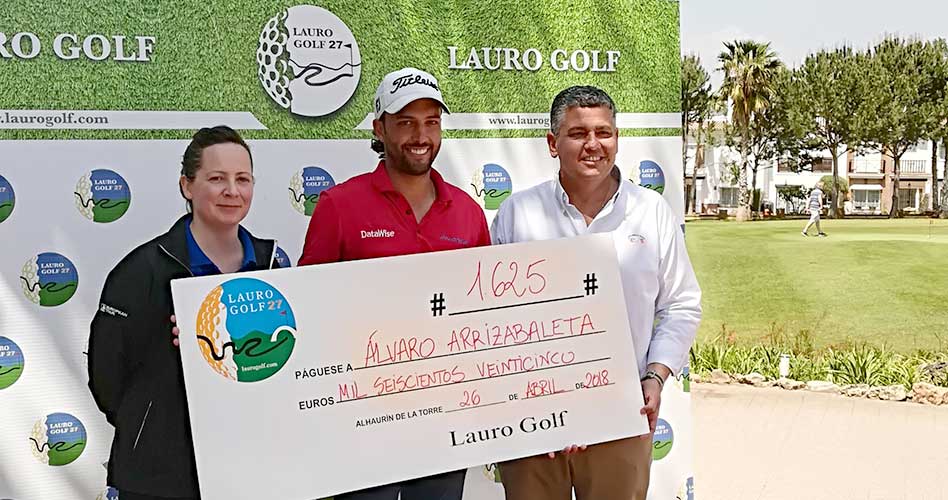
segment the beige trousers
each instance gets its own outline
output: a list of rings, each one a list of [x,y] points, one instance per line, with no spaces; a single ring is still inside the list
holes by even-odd
[[[500,470],[507,500],[571,500],[574,487],[577,500],[645,500],[648,488],[652,453],[652,434],[614,441],[590,446],[584,451],[566,455],[559,453],[552,459],[545,455],[524,458],[500,464]]]

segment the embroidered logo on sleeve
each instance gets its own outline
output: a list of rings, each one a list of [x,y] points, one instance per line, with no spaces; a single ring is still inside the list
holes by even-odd
[[[99,311],[108,314],[112,316],[119,316],[124,318],[128,317],[127,313],[104,303],[100,303]]]

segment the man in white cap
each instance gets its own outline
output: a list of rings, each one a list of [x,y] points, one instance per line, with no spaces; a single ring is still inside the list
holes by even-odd
[[[385,76],[376,93],[372,148],[383,156],[375,171],[357,176],[322,193],[312,214],[299,264],[307,265],[490,245],[490,237],[483,211],[467,193],[445,181],[432,166],[441,146],[441,114],[448,111],[436,79],[428,73],[414,68],[405,68]],[[395,500],[400,495],[401,500],[461,500],[465,473],[461,470],[335,496],[336,500]]]

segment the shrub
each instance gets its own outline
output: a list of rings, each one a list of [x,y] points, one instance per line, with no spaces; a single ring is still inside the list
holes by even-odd
[[[860,345],[850,350],[840,351],[831,348],[828,353],[828,370],[833,382],[840,384],[856,384],[883,385],[885,381],[885,372],[888,362],[885,350],[880,351],[865,345]]]
[[[862,384],[877,386],[900,384],[909,389],[917,382],[926,382],[941,386],[948,386],[948,353],[940,352],[920,351],[910,356],[891,352],[884,346],[880,348],[864,344],[851,345],[845,344],[818,350],[814,347],[812,333],[805,329],[788,336],[783,328],[772,323],[771,330],[761,343],[753,345],[740,345],[736,343],[734,333],[722,325],[721,333],[709,342],[695,342],[690,354],[691,368],[695,373],[706,374],[715,369],[719,369],[731,375],[741,375],[756,372],[771,380],[779,378],[779,363],[782,354],[790,355],[790,369],[789,378],[802,381],[817,380],[828,380],[841,385]]]

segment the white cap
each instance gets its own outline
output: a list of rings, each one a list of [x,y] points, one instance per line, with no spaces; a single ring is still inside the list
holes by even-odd
[[[389,73],[384,77],[377,90],[374,105],[375,118],[380,120],[383,113],[396,113],[415,100],[427,98],[437,101],[446,112],[450,113],[444,101],[436,79],[430,73],[414,68],[405,68]]]

